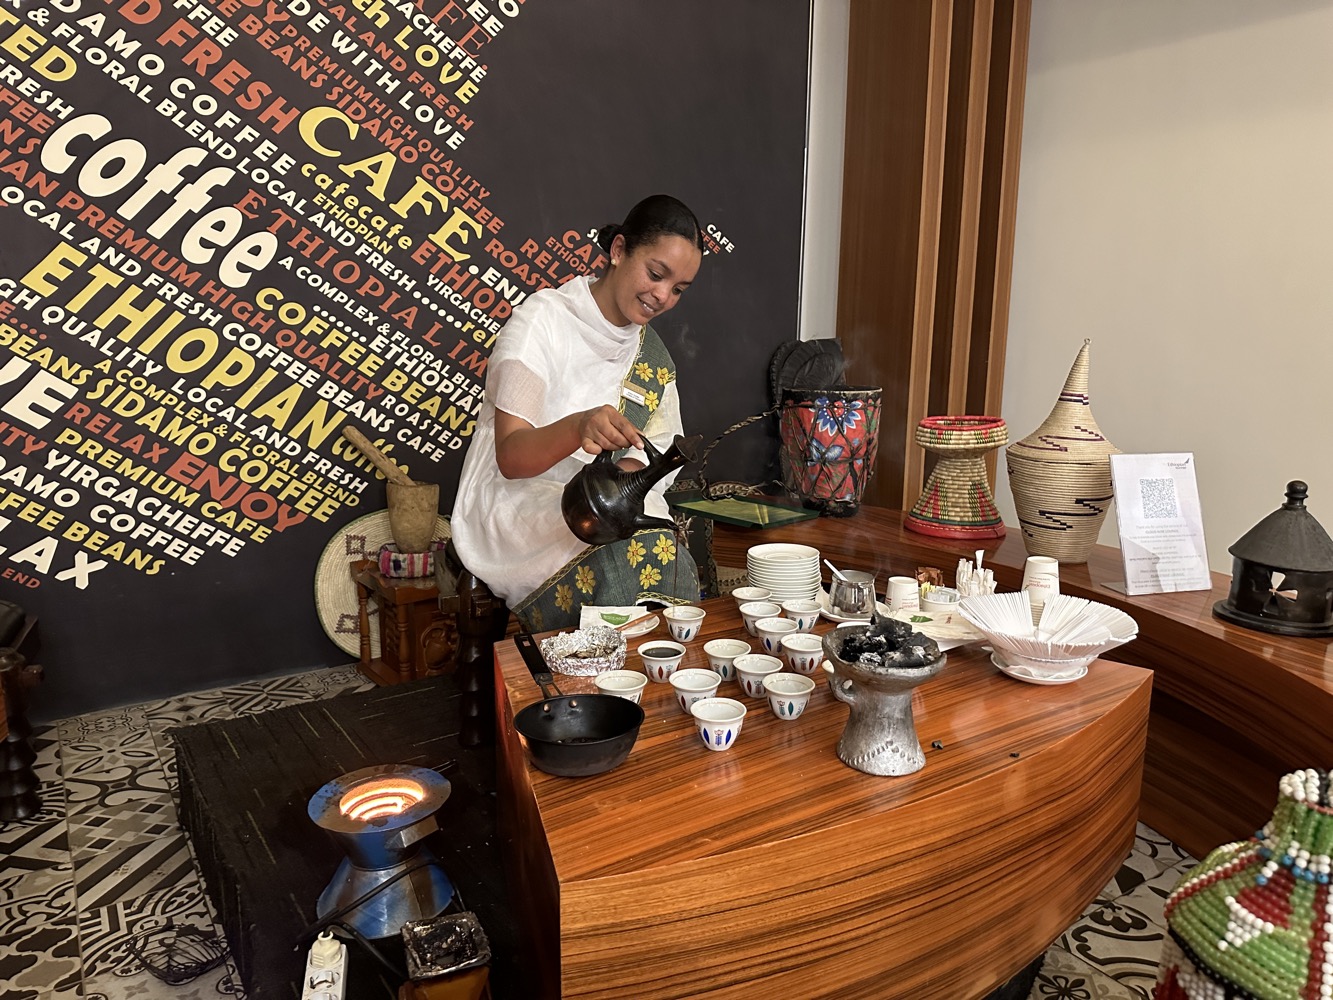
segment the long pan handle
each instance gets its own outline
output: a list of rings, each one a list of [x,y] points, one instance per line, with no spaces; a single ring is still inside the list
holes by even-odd
[[[547,699],[561,695],[542,653],[532,635],[520,632],[515,638],[515,642],[531,675],[541,688],[543,697]],[[554,691],[554,695],[547,690],[547,684]]]

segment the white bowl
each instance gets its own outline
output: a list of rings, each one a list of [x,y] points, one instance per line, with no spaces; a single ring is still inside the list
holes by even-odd
[[[781,602],[782,609],[786,617],[796,622],[800,631],[809,631],[819,619],[821,606],[818,601],[811,599],[794,599]]]
[[[802,675],[810,675],[815,672],[823,655],[822,641],[819,636],[808,633],[799,632],[784,636],[781,640],[781,650],[793,671]]]

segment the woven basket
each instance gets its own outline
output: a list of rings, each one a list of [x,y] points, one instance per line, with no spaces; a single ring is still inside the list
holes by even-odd
[[[915,430],[915,444],[937,455],[938,459],[918,499],[904,522],[904,528],[935,537],[986,538],[1003,537],[1006,530],[996,506],[987,477],[984,455],[1008,443],[1008,428],[1002,419],[987,416],[935,416],[922,419]]]
[[[1170,937],[1163,945],[1154,1000],[1191,1000],[1216,997],[1231,1000],[1306,1000],[1333,995],[1333,961],[1329,961],[1333,924],[1333,900],[1330,896],[1330,850],[1333,846],[1333,811],[1330,807],[1329,774],[1311,769],[1292,773],[1280,779],[1278,804],[1271,819],[1252,839],[1220,846],[1176,884],[1163,909]]]
[[[1006,449],[1006,465],[1025,547],[1029,554],[1050,556],[1067,563],[1085,563],[1095,545],[1113,496],[1109,455],[1120,453],[1103,435],[1091,413],[1088,389],[1089,340],[1084,341],[1053,410],[1036,431]]]

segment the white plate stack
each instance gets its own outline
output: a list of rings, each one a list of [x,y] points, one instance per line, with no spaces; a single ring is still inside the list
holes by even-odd
[[[821,589],[820,562],[819,550],[811,546],[789,543],[770,543],[753,546],[747,551],[747,568],[749,585],[769,590],[775,602],[797,599],[814,599]]]

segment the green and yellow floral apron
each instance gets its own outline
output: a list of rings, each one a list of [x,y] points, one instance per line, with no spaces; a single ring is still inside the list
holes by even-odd
[[[585,549],[512,609],[527,631],[577,627],[583,606],[622,606],[654,601],[664,604],[694,603],[700,595],[697,565],[688,551],[678,546],[674,533],[663,529],[646,529],[615,543]],[[667,386],[677,378],[673,360],[656,333],[646,325],[640,331],[640,348],[624,382],[643,402],[621,393],[618,408],[640,431],[644,431]]]

